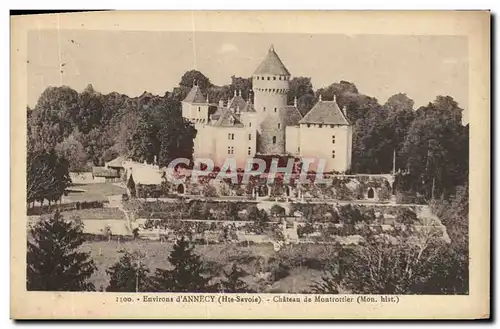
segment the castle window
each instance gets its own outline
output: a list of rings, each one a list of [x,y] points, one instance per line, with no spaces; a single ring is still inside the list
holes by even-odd
[[[279,76],[279,80],[282,80],[282,78],[283,77]]]
[[[322,124],[319,124],[319,128],[322,128]]]
[[[251,122],[249,122],[249,127],[251,127]]]
[[[252,138],[251,139],[252,135],[250,133],[248,136],[248,140],[251,140]]]
[[[251,155],[251,147],[248,147],[248,155]]]
[[[281,123],[278,123],[278,129],[281,129]]]
[[[199,106],[198,108],[198,112],[201,112],[201,108]]]
[[[335,150],[332,150],[332,158],[335,158]]]
[[[256,79],[259,80],[259,76],[257,76]]]
[[[332,135],[332,144],[335,144],[335,135]]]
[[[297,152],[300,153],[300,146],[297,147]]]
[[[263,111],[265,112],[266,111],[266,107],[263,107]]]
[[[276,144],[276,136],[273,136],[273,140],[272,138],[273,144]]]
[[[270,79],[270,77],[267,77],[268,82]]]
[[[230,140],[234,140],[234,133],[229,133],[228,136],[229,141]]]
[[[276,77],[274,75],[273,80],[276,80]]]
[[[228,146],[228,154],[230,155],[234,154],[234,147],[232,146]]]
[[[274,110],[275,114],[277,112],[277,108],[275,106]]]
[[[307,126],[309,129],[311,125],[309,124],[307,124]]]

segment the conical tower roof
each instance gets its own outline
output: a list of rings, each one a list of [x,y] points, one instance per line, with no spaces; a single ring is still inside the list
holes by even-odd
[[[200,104],[204,104],[208,103],[201,90],[197,85],[194,85],[186,97],[183,101],[183,102]]]
[[[272,44],[265,58],[257,68],[254,73],[254,75],[279,75],[290,76],[289,72],[279,57],[276,53]]]

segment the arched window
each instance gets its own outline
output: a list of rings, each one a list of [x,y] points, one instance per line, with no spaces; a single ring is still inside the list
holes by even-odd
[[[277,112],[277,108],[275,106],[274,110],[275,114]]]
[[[276,136],[273,136],[273,138],[272,141],[273,139],[273,144],[276,144]]]
[[[274,75],[273,80],[276,80],[276,77]]]
[[[267,77],[268,82],[270,79],[270,77]]]
[[[278,129],[282,128],[281,127],[281,123],[278,123]]]
[[[374,197],[374,190],[371,188],[369,188],[368,191],[367,196],[369,199],[373,199]]]

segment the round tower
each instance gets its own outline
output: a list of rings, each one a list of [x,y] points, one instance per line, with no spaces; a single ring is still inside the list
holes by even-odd
[[[287,105],[287,94],[289,90],[289,86],[290,74],[271,45],[267,55],[263,61],[257,68],[252,77],[252,81],[254,96],[254,107],[258,115],[259,123],[257,152],[263,154],[285,154],[285,129],[282,117],[286,111],[283,111]]]

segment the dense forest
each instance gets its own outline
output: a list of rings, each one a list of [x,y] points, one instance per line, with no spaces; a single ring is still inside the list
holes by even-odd
[[[127,155],[138,161],[152,162],[156,156],[161,166],[176,157],[192,158],[193,143],[196,133],[195,127],[181,116],[181,102],[195,81],[213,104],[231,98],[236,90],[241,90],[243,98],[251,97],[252,79],[232,76],[231,84],[222,86],[213,85],[208,78],[199,71],[191,70],[182,75],[178,86],[161,96],[145,92],[136,98],[115,92],[102,95],[90,85],[80,93],[66,86],[49,87],[41,94],[35,107],[27,110],[28,130],[28,165],[34,161],[57,164],[61,168],[68,166],[68,171],[88,171],[92,165],[101,165],[119,155]],[[288,100],[291,105],[296,97],[300,112],[304,115],[309,111],[321,95],[323,100],[332,100],[335,94],[339,107],[347,107],[347,115],[354,126],[352,168],[352,173],[390,173],[393,166],[393,154],[396,153],[396,169],[405,173],[398,182],[399,188],[405,191],[418,192],[426,198],[437,195],[449,195],[455,192],[455,188],[464,184],[468,176],[468,145],[469,127],[462,124],[462,110],[451,96],[439,96],[425,106],[415,109],[413,100],[402,93],[394,94],[382,105],[377,99],[361,93],[353,83],[345,81],[335,82],[326,87],[314,90],[309,77],[296,77],[291,80]]]

